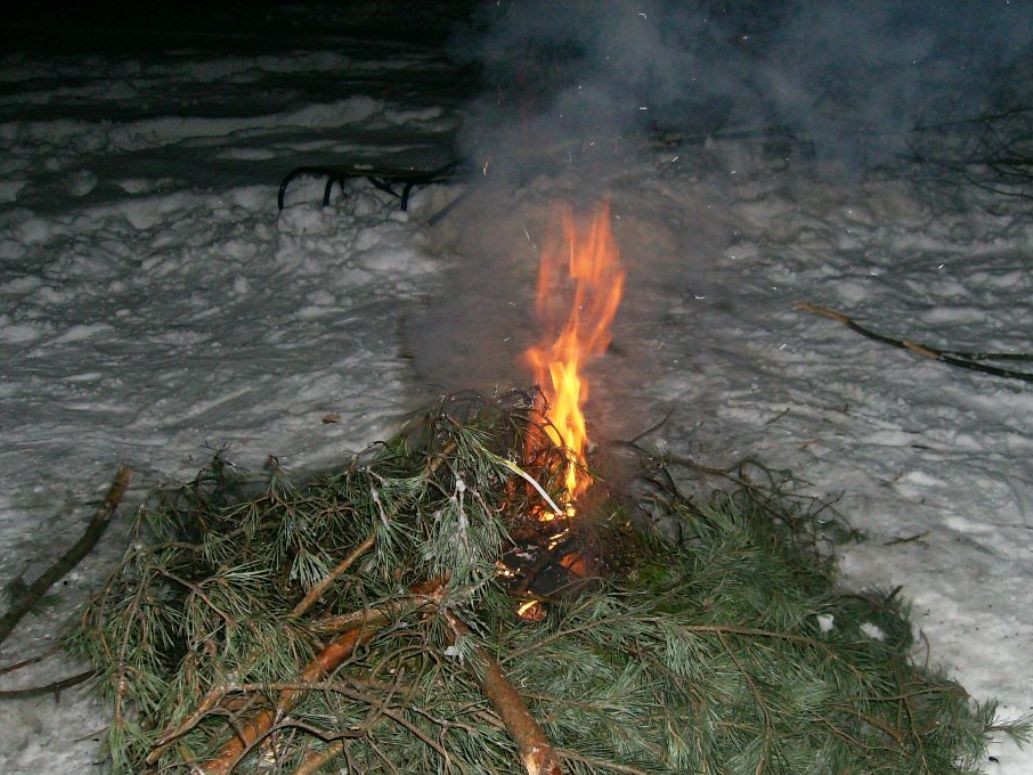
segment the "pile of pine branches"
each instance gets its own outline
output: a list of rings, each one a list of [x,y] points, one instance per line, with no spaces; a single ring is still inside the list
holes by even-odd
[[[154,494],[135,517],[132,540],[120,565],[89,604],[67,646],[97,669],[96,687],[112,704],[107,753],[116,773],[340,772],[555,773],[973,773],[994,725],[994,706],[975,704],[959,686],[911,659],[911,628],[897,599],[846,593],[836,587],[833,561],[815,548],[823,524],[776,499],[758,499],[752,487],[690,500],[654,468],[648,503],[600,505],[587,517],[601,559],[590,582],[546,597],[543,621],[522,621],[514,612],[531,585],[506,579],[516,534],[527,535],[545,493],[557,493],[562,450],[527,452],[526,435],[534,426],[531,398],[517,392],[499,399],[451,398],[397,436],[333,470],[295,480],[270,460],[262,476],[247,475],[219,457],[189,485]],[[634,527],[637,507],[676,525],[680,540],[671,542]]]

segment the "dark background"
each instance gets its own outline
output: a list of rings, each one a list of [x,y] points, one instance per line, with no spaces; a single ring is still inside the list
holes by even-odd
[[[409,41],[422,44],[443,44],[455,24],[469,17],[478,0],[443,0],[436,2],[413,0],[343,0],[339,2],[284,0],[200,0],[84,3],[67,0],[53,2],[19,3],[4,10],[0,30],[0,45],[9,50],[110,51],[135,51],[181,45],[199,48],[234,49],[253,46],[280,46],[315,36],[342,36]]]

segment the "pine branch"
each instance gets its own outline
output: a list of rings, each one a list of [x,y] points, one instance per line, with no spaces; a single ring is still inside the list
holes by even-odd
[[[31,610],[54,584],[69,572],[88,554],[101,538],[122,500],[130,482],[132,471],[127,467],[121,467],[117,472],[101,505],[95,512],[82,536],[67,552],[44,571],[28,588],[20,598],[0,620],[0,643],[4,642],[23,617]]]
[[[294,608],[291,612],[291,618],[298,618],[306,612],[318,601],[333,582],[349,569],[358,559],[376,544],[376,533],[372,529],[360,544],[351,552],[323,578],[316,584],[311,587],[304,597]],[[456,448],[455,440],[449,440],[439,454],[428,461],[426,468],[428,477],[434,475],[448,455],[452,454]],[[388,522],[395,517],[402,504],[397,504],[390,514],[385,514],[381,508],[383,522]]]
[[[1029,382],[1033,382],[1033,373],[1007,369],[985,363],[989,360],[999,360],[1022,361],[1033,360],[1033,355],[1020,353],[1002,353],[970,352],[943,350],[906,339],[898,339],[881,334],[862,326],[844,314],[828,308],[804,302],[798,302],[794,305],[795,309],[825,317],[841,323],[862,336],[884,344],[906,350],[917,356],[928,358],[953,366],[1001,377]]]
[[[824,539],[838,537],[820,508],[785,489],[792,477],[747,460],[724,470],[679,460],[649,460],[648,511],[673,522],[684,540],[670,544],[638,534],[618,513],[597,523],[600,554],[615,562],[606,581],[556,603],[545,626],[520,623],[512,610],[520,579],[503,584],[497,570],[512,545],[507,537],[542,494],[502,460],[517,460],[521,470],[551,492],[558,450],[526,455],[530,400],[489,400],[454,396],[362,459],[301,481],[276,471],[264,486],[235,472],[206,471],[195,484],[148,500],[139,513],[122,565],[90,606],[69,646],[104,677],[96,684],[116,705],[107,748],[115,773],[177,770],[219,775],[260,767],[306,775],[337,766],[378,775],[403,772],[592,773],[806,771],[898,772],[924,758],[929,772],[974,771],[995,716],[990,706],[975,707],[960,688],[911,660],[910,630],[899,603],[844,594],[835,585]],[[738,483],[732,493],[682,495],[664,466],[677,462]],[[887,636],[879,642],[864,636],[863,622],[875,622]]]
[[[278,718],[290,710],[304,694],[299,688],[288,688],[281,691],[274,707],[263,709],[254,717],[235,730],[235,735],[225,743],[216,755],[202,766],[205,775],[226,775],[270,730]],[[328,645],[300,672],[300,683],[311,683],[319,680],[335,671],[353,652],[355,648],[370,641],[381,626],[392,620],[397,613],[393,606],[369,609],[363,619],[362,624],[344,632]],[[436,602],[440,589],[440,584],[419,589],[421,604]],[[147,763],[153,763],[149,755]]]
[[[223,745],[215,756],[204,764],[201,769],[207,775],[225,775],[230,772],[252,747],[268,733],[279,716],[289,711],[301,697],[302,692],[297,689],[285,689],[280,693],[274,708],[263,709],[255,716],[236,729],[234,736]],[[301,680],[305,682],[318,680],[335,669],[352,654],[355,648],[369,641],[376,633],[376,623],[371,619],[369,626],[356,628],[342,634],[321,651],[302,671]]]

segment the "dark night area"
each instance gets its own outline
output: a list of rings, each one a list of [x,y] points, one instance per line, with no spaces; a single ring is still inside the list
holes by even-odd
[[[139,2],[77,2],[67,0],[41,4],[19,4],[5,11],[5,22],[0,38],[7,47],[58,50],[155,50],[184,44],[207,48],[279,48],[302,42],[307,38],[341,35],[413,42],[425,45],[442,45],[457,23],[468,20],[477,0],[444,0],[440,2],[347,0],[320,3],[301,0],[226,0],[219,2],[154,0]]]

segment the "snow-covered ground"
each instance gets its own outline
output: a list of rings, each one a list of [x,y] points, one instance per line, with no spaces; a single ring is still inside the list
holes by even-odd
[[[970,188],[917,190],[904,175],[869,179],[821,174],[820,163],[769,152],[758,139],[667,146],[643,134],[600,171],[566,152],[550,171],[497,181],[478,162],[478,188],[434,224],[430,219],[471,185],[465,180],[418,190],[407,214],[387,195],[360,181],[321,209],[322,180],[297,180],[278,214],[275,185],[299,163],[368,163],[434,168],[448,159],[466,96],[462,80],[436,48],[379,44],[329,35],[261,52],[159,46],[151,52],[10,54],[0,59],[0,444],[0,584],[31,577],[76,538],[119,463],[136,469],[131,501],[159,482],[189,477],[219,448],[240,464],[257,466],[272,453],[288,468],[317,467],[391,433],[403,416],[445,390],[521,379],[514,360],[533,335],[530,308],[539,243],[555,202],[609,199],[629,281],[610,353],[595,364],[589,415],[597,438],[630,438],[672,412],[650,441],[715,464],[750,454],[801,475],[816,494],[842,495],[839,510],[868,537],[842,556],[848,584],[901,588],[937,662],[979,699],[997,697],[1006,718],[1033,710],[1033,393],[1028,385],[943,366],[867,340],[831,321],[793,310],[797,299],[833,307],[889,334],[960,350],[1031,351],[1033,219],[1029,202]],[[52,697],[0,704],[0,772],[85,772],[96,759],[102,712],[78,689]],[[2,651],[4,664],[41,650],[121,549],[118,523],[98,551],[68,578],[53,609],[26,620]],[[1000,741],[985,771],[1022,775],[1033,771],[1033,753]],[[7,683],[31,685],[75,672],[76,666],[54,660]]]

